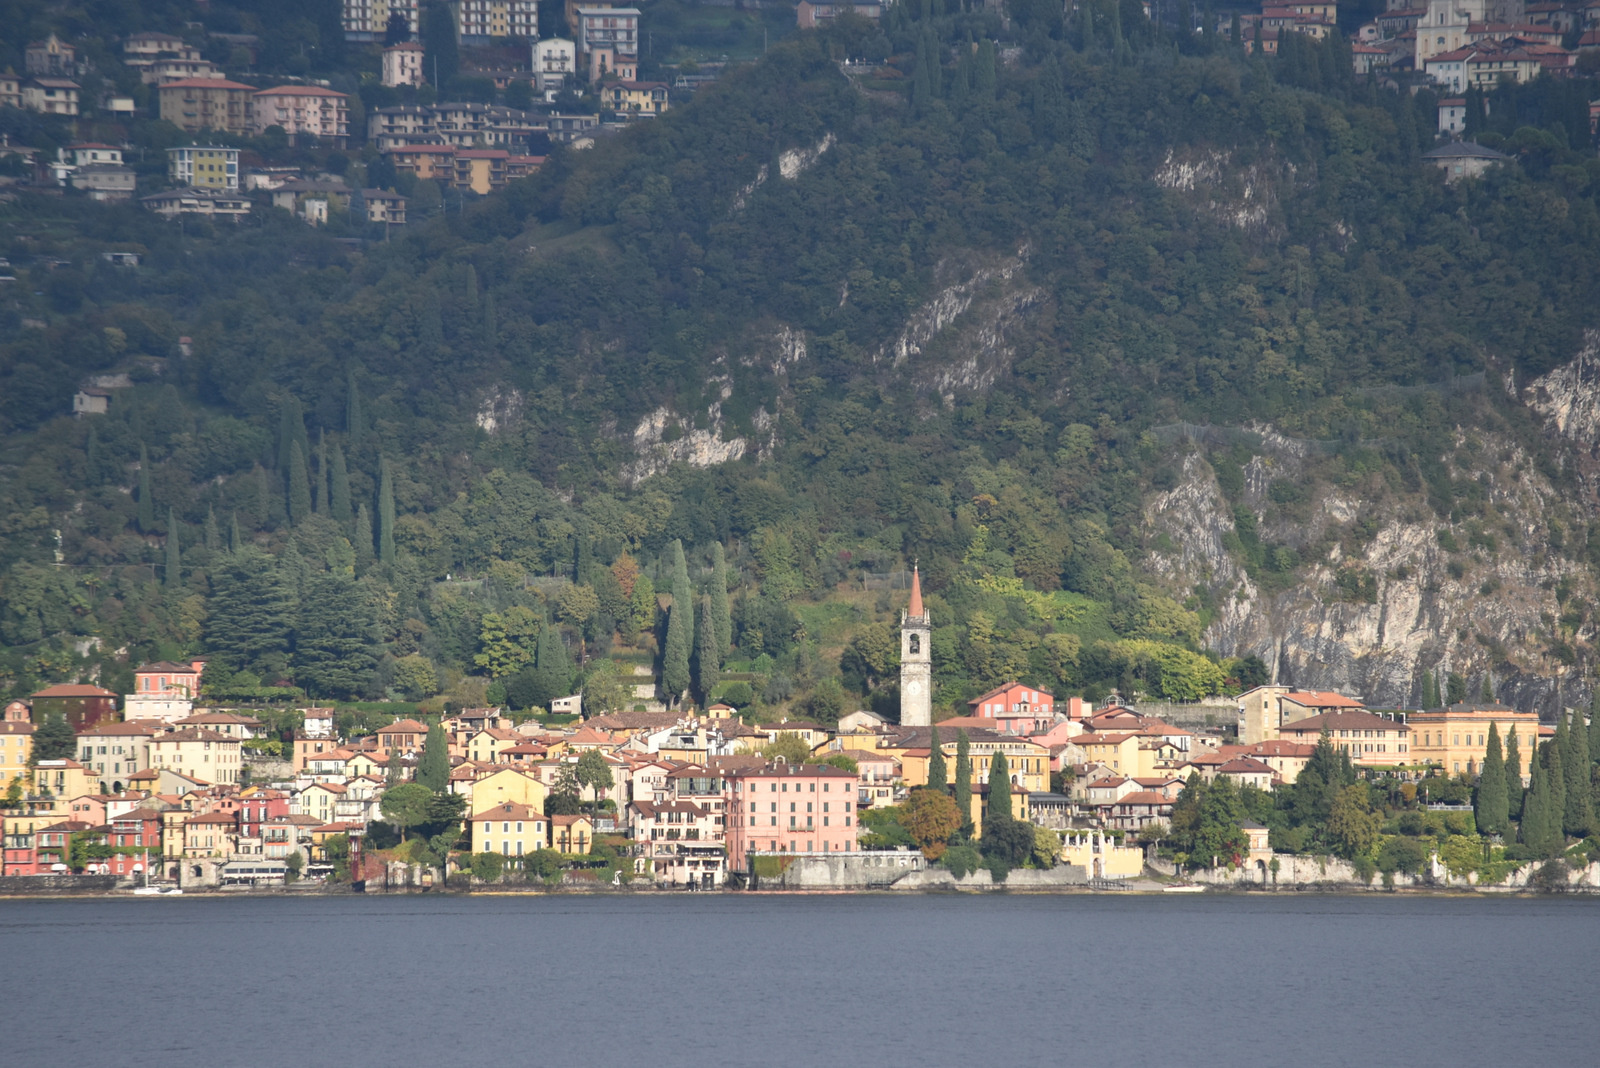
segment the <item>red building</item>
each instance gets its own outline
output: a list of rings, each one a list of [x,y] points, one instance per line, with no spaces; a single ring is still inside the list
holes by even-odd
[[[138,696],[192,699],[199,695],[201,678],[206,662],[202,658],[185,663],[177,663],[164,661],[143,665],[135,671],[136,681],[135,689]]]
[[[1049,730],[1053,722],[1055,699],[1051,693],[1015,682],[997,688],[968,702],[972,709],[973,716],[997,721],[994,729],[1011,734],[1030,734]]]
[[[853,852],[857,850],[856,804],[859,782],[857,774],[827,765],[796,765],[779,762],[761,768],[731,771],[725,777],[727,851],[730,869],[741,867],[748,852]]]
[[[117,713],[117,694],[94,685],[74,684],[62,684],[49,687],[30,695],[34,724],[43,724],[50,715],[58,713],[63,714],[75,731],[86,729],[104,720],[115,720]]]
[[[35,846],[36,838],[35,834],[29,832],[6,834],[3,843],[3,860],[0,860],[0,875],[11,876],[40,874]]]
[[[241,837],[261,838],[264,824],[273,819],[290,815],[290,800],[287,793],[265,788],[240,797],[238,814]]]

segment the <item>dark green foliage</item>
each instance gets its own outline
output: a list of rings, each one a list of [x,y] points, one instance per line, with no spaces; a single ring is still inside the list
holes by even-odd
[[[1423,709],[1431,709],[1440,707],[1441,703],[1437,681],[1433,673],[1425,670],[1422,675],[1421,692],[1421,704]]]
[[[443,794],[448,790],[450,768],[447,738],[441,724],[435,720],[430,725],[417,766],[416,781],[436,794]]]
[[[1521,757],[1517,733],[1513,731],[1508,734],[1505,745],[1505,777],[1507,793],[1508,820],[1522,820],[1524,792]]]
[[[374,536],[372,522],[367,504],[363,501],[359,506],[354,524],[353,545],[358,563],[364,567],[374,559]]]
[[[169,508],[165,550],[165,564],[162,583],[170,590],[176,589],[182,585],[180,537],[175,512]]]
[[[1582,717],[1574,710],[1565,733],[1565,751],[1562,758],[1565,780],[1563,825],[1566,834],[1579,838],[1586,837],[1594,831],[1595,822],[1591,794],[1592,763],[1588,746],[1588,732]]]
[[[268,681],[286,670],[290,639],[290,624],[295,608],[294,593],[272,558],[248,545],[224,560],[214,573],[206,633],[207,648],[235,669],[252,671]]]
[[[1032,853],[1034,843],[1033,824],[1021,819],[988,817],[985,822],[979,848],[985,857],[1000,861],[1009,866],[1019,866],[1026,862]]]
[[[719,666],[729,657],[732,641],[732,625],[727,583],[727,567],[723,547],[720,542],[713,544],[713,571],[709,594],[709,613],[713,625]]]
[[[1011,794],[1011,784],[1007,762],[1003,752],[996,751],[993,756],[988,775],[989,794],[985,817],[986,828],[990,821],[998,819],[1010,819],[1014,817]]]
[[[663,663],[663,681],[667,694],[674,700],[681,698],[690,687],[690,661],[694,632],[692,596],[681,540],[672,543],[672,604],[669,612]]]
[[[528,702],[522,707],[535,707],[548,704],[551,700],[571,693],[573,670],[572,660],[556,628],[548,622],[541,627],[537,643],[532,678],[518,693]]]
[[[962,820],[964,832],[971,829],[972,767],[969,738],[965,730],[958,730],[953,796]]]
[[[1248,841],[1241,825],[1247,817],[1244,801],[1228,777],[1219,777],[1209,785],[1194,772],[1175,801],[1170,827],[1170,838],[1174,847],[1185,856],[1190,867],[1196,868],[1233,863],[1247,850]]]
[[[137,513],[137,520],[140,531],[147,534],[155,533],[154,504],[150,482],[150,463],[148,449],[141,442],[140,449]]]
[[[378,559],[385,564],[394,563],[395,551],[394,531],[395,519],[395,506],[392,475],[389,462],[386,458],[381,463],[380,483],[378,503]]]
[[[695,650],[696,686],[701,705],[710,705],[710,696],[720,680],[716,638],[713,629],[714,625],[708,599],[703,606],[697,629]]]
[[[315,697],[351,699],[365,690],[376,662],[372,651],[374,620],[369,594],[353,577],[333,571],[312,575],[306,580],[298,611],[293,662],[296,681]]]
[[[52,713],[35,729],[29,760],[30,766],[36,766],[40,760],[54,760],[71,759],[76,756],[76,735],[66,718],[59,713]]]
[[[1477,826],[1482,834],[1504,834],[1508,824],[1508,807],[1506,783],[1506,770],[1497,725],[1491,723],[1488,735],[1486,755],[1474,794],[1474,807]]]
[[[330,478],[330,513],[333,520],[347,533],[351,532],[353,523],[352,502],[347,465],[342,447],[337,442],[333,445]]]
[[[306,465],[305,456],[298,441],[293,441],[291,445],[287,463],[288,481],[288,514],[292,525],[299,526],[312,512],[312,502],[310,486]]]
[[[948,786],[946,764],[942,750],[937,725],[930,730],[930,756],[927,780],[927,788],[941,793],[945,792]]]

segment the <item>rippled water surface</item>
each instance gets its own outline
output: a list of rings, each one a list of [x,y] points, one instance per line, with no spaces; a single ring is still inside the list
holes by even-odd
[[[818,1065],[1475,1065],[1596,1064],[1594,964],[1600,951],[1600,899],[1100,895],[1054,896],[351,897],[0,902],[0,957],[6,974],[0,1064],[93,1066]]]

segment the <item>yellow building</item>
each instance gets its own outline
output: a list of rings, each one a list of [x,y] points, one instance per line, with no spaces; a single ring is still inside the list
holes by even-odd
[[[231,813],[214,812],[205,815],[191,817],[183,822],[182,855],[186,858],[226,856],[234,852],[234,846],[237,840],[236,820]]]
[[[19,777],[26,779],[34,729],[34,725],[27,721],[8,721],[0,722],[0,796],[9,787],[12,780]]]
[[[239,191],[239,149],[221,146],[192,144],[167,149],[169,177],[174,183],[195,187],[235,192]]]
[[[293,814],[310,816],[324,823],[334,822],[336,813],[336,803],[345,797],[347,789],[344,785],[328,783],[315,783],[302,790],[294,799],[290,809]]]
[[[526,741],[525,737],[512,730],[497,728],[485,728],[473,734],[467,741],[465,748],[465,755],[468,760],[489,763],[498,763],[502,752]]]
[[[665,113],[669,107],[667,82],[625,81],[610,81],[603,85],[600,95],[604,107],[616,112],[653,115]]]
[[[1069,830],[1062,831],[1063,847],[1060,862],[1082,866],[1091,878],[1123,879],[1136,877],[1143,873],[1143,853],[1141,849],[1124,847],[1117,840],[1098,829]]]
[[[33,793],[38,794],[49,794],[63,804],[67,799],[100,793],[100,779],[97,772],[75,761],[63,760],[40,760],[33,770]]]
[[[1407,718],[1410,729],[1411,763],[1431,764],[1449,774],[1477,774],[1486,755],[1488,730],[1491,724],[1497,727],[1503,750],[1512,732],[1516,734],[1523,774],[1527,774],[1531,754],[1535,753],[1541,735],[1537,713],[1518,711],[1503,705],[1485,702],[1462,702],[1437,709],[1412,714]]]
[[[233,784],[239,781],[242,763],[240,739],[202,728],[192,728],[155,736],[149,746],[150,769],[169,769],[211,784]]]
[[[1140,735],[1132,733],[1097,733],[1080,735],[1071,739],[1068,744],[1078,749],[1082,755],[1081,763],[1102,763],[1124,778],[1152,774],[1140,768]]]
[[[508,767],[471,783],[468,793],[468,811],[475,814],[509,803],[523,806],[543,814],[550,787],[537,778]]]
[[[589,818],[583,815],[559,815],[550,817],[551,837],[551,844],[557,851],[568,854],[584,854],[589,852],[594,839],[594,827]]]
[[[520,856],[548,846],[548,832],[549,820],[540,809],[513,802],[505,802],[470,817],[470,832],[471,848],[474,853],[493,852],[508,856]]]

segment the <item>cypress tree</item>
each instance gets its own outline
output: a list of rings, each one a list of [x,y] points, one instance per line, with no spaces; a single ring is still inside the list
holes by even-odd
[[[541,628],[537,641],[534,663],[536,686],[543,703],[569,693],[572,680],[572,665],[565,646],[554,626],[547,621]]]
[[[1578,838],[1587,837],[1593,829],[1594,817],[1590,788],[1591,768],[1587,731],[1580,715],[1574,710],[1567,733],[1568,751],[1564,758],[1566,785],[1564,828],[1567,833]]]
[[[385,459],[381,464],[379,499],[378,504],[379,512],[378,553],[380,561],[386,565],[394,561],[395,552],[394,535],[395,511],[390,463]]]
[[[1508,819],[1522,820],[1524,789],[1522,777],[1522,767],[1518,737],[1514,729],[1508,732],[1505,746],[1505,777],[1507,796]]]
[[[713,545],[713,572],[710,591],[709,610],[715,638],[719,666],[729,658],[731,649],[731,616],[727,585],[727,571],[724,551],[720,542]]]
[[[492,350],[497,347],[498,335],[498,327],[496,307],[492,291],[485,290],[482,300],[482,328],[484,345]]]
[[[203,529],[203,545],[208,552],[216,552],[220,546],[220,535],[215,514],[214,507],[208,507],[207,517]]]
[[[938,728],[936,724],[930,728],[930,755],[927,780],[927,787],[942,793],[946,791],[948,785],[946,764],[942,751]]]
[[[281,474],[289,472],[292,459],[291,448],[294,444],[300,444],[302,459],[310,454],[309,440],[304,427],[303,412],[299,399],[291,394],[285,400],[280,411],[280,424],[277,457],[278,469]]]
[[[1548,826],[1547,816],[1550,800],[1544,769],[1536,756],[1530,763],[1530,783],[1524,800],[1520,830],[1522,843],[1538,854],[1544,855],[1546,844],[1545,839]]]
[[[988,820],[1012,819],[1011,788],[1008,765],[1004,753],[996,750],[992,759],[988,780],[989,787]]]
[[[689,663],[694,632],[692,597],[681,540],[675,540],[672,545],[673,559],[672,592],[673,602],[669,615],[664,655],[663,680],[669,694],[676,699],[689,689],[690,681]]]
[[[329,495],[330,491],[329,483],[328,454],[325,432],[319,435],[319,443],[317,451],[317,472],[314,484],[313,511],[318,514],[327,515],[330,509]]]
[[[1566,808],[1566,784],[1561,746],[1553,743],[1547,750],[1548,763],[1545,772],[1548,794],[1548,806],[1545,812],[1546,833],[1549,854],[1553,856],[1565,847],[1564,819]],[[1558,717],[1558,731],[1562,722]]]
[[[87,433],[85,445],[85,481],[92,485],[98,485],[100,481],[99,473],[101,464],[100,448],[96,428],[91,424]]]
[[[292,526],[299,526],[312,512],[312,502],[309,481],[304,454],[298,442],[291,442],[288,466],[288,513]]]
[[[164,584],[167,589],[172,590],[181,586],[181,551],[178,528],[174,510],[169,507],[165,551],[165,565]]]
[[[355,372],[353,368],[347,374],[347,401],[345,423],[345,430],[352,444],[359,443],[363,430],[363,420],[360,395],[356,382]]]
[[[237,509],[231,514],[228,547],[230,553],[238,553],[242,544]]]
[[[1501,834],[1506,830],[1507,812],[1507,797],[1505,773],[1505,766],[1499,734],[1495,724],[1491,724],[1488,736],[1486,756],[1475,793],[1475,814],[1479,832],[1483,834]]]
[[[973,87],[975,95],[981,100],[993,100],[995,96],[997,80],[996,62],[997,58],[994,42],[985,38],[979,45],[973,69]]]
[[[1597,688],[1592,699],[1588,731],[1588,745],[1591,761],[1600,763],[1600,688]]]
[[[1440,706],[1440,697],[1437,680],[1433,672],[1425,671],[1422,677],[1422,695],[1421,700],[1423,709],[1432,709]]]
[[[709,705],[711,694],[718,682],[720,676],[716,642],[709,604],[703,607],[697,630],[696,656],[697,684],[702,703]]]
[[[138,487],[137,522],[141,533],[153,533],[155,525],[153,497],[151,493],[149,471],[150,464],[146,446],[141,442],[140,449],[140,467]]]
[[[1494,703],[1495,697],[1492,681],[1492,675],[1486,671],[1482,682],[1480,696],[1481,700],[1487,703]]]
[[[332,451],[332,469],[330,473],[330,513],[332,518],[347,535],[351,532],[353,520],[352,505],[348,472],[344,454],[340,445],[336,441]]]
[[[387,766],[385,784],[386,788],[391,788],[404,782],[403,767],[400,748],[396,747],[390,750]]]
[[[367,504],[363,501],[359,507],[355,521],[354,538],[354,546],[358,562],[363,568],[371,563],[374,558],[374,540],[372,522]]]
[[[972,769],[969,738],[965,730],[958,730],[954,788],[954,797],[959,810],[963,828],[971,828]]]
[[[434,721],[430,725],[418,763],[416,777],[417,781],[435,793],[443,793],[449,788],[449,766],[448,745],[444,730],[439,722]]]

